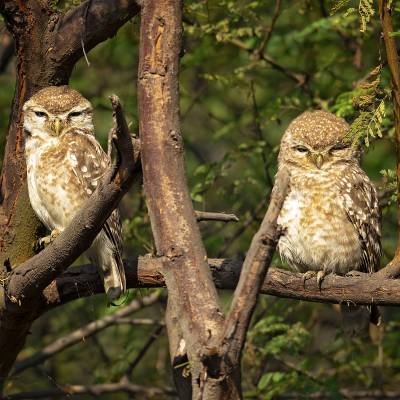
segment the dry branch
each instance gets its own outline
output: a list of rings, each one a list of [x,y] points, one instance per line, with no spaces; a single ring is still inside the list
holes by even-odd
[[[203,221],[211,221],[234,222],[238,222],[239,218],[235,215],[233,214],[229,214],[213,212],[195,211],[196,218],[198,222]]]
[[[381,306],[400,306],[400,280],[381,277],[379,273],[371,274],[360,274],[356,276],[349,276],[329,275],[325,277],[320,290],[316,280],[308,280],[304,286],[303,274],[278,268],[270,268],[260,289],[260,293],[279,297],[306,301],[337,304],[344,302],[366,305],[371,303]],[[75,267],[65,272],[52,283],[43,293],[42,312],[78,298],[104,293],[104,288],[94,265],[86,265],[81,267]],[[163,268],[163,262],[160,258],[146,257],[124,262],[127,278],[127,284],[129,288],[158,287],[166,286],[161,272]],[[243,261],[239,259],[208,259],[215,284],[220,289],[233,290],[237,286]]]
[[[140,9],[137,1],[133,0],[86,0],[81,4],[71,9],[61,16],[57,21],[57,32],[55,37],[54,56],[60,64],[65,63],[67,68],[73,63],[73,64],[83,56],[84,52],[88,52],[98,44],[113,36],[117,33],[118,29],[133,17],[139,13]]]

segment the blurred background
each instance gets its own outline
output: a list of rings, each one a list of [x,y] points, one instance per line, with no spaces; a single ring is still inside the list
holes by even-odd
[[[389,75],[385,65],[385,55],[375,1],[282,0],[198,0],[186,0],[184,6],[184,33],[180,75],[181,121],[186,153],[187,178],[196,210],[235,213],[240,222],[201,222],[200,226],[209,257],[240,257],[244,255],[265,213],[274,177],[280,138],[291,120],[303,111],[310,109],[327,109],[353,123],[350,137],[363,145],[363,167],[380,190],[383,216],[383,267],[393,256],[397,239],[394,196],[395,167],[394,134]],[[399,376],[400,370],[400,312],[394,308],[384,309],[384,327],[371,329],[369,337],[347,338],[341,330],[339,308],[335,306],[262,296],[253,319],[243,360],[243,382],[247,399],[310,398],[312,392],[333,399],[347,398],[342,390],[352,391],[382,389],[400,392]],[[133,315],[137,322],[115,324],[8,380],[6,386],[8,392],[18,392],[70,384],[85,384],[117,381],[128,369],[133,383],[163,388],[173,387],[165,331],[157,328],[162,321],[165,300],[162,291],[160,300]],[[97,137],[104,147],[112,120],[108,95],[115,93],[121,98],[132,132],[138,133],[137,97],[136,82],[137,78],[139,21],[137,16],[122,28],[115,37],[98,46],[88,54],[89,66],[83,58],[76,66],[69,84],[88,98],[94,106]],[[26,346],[19,356],[21,360],[38,352],[45,346],[90,322],[120,310],[130,301],[148,296],[153,290],[131,290],[120,306],[107,306],[105,295],[86,298],[53,310],[35,322]],[[148,216],[141,186],[137,184],[121,203],[125,241],[125,257],[143,255],[154,251]],[[15,78],[15,59],[11,56],[4,66],[0,62],[0,149],[3,153]],[[148,394],[134,396],[113,393],[95,396],[102,399],[153,398]],[[146,341],[155,331],[157,337],[140,358],[138,366],[129,367],[141,353]],[[400,10],[397,2],[392,2],[394,23],[400,30]],[[54,7],[65,9],[78,2],[54,1]],[[223,292],[222,297],[225,310],[229,305],[231,292]],[[6,38],[4,23],[0,20],[0,36]],[[275,256],[273,266],[283,267],[279,257]],[[82,399],[94,397],[83,394]],[[158,394],[154,398],[168,397]]]

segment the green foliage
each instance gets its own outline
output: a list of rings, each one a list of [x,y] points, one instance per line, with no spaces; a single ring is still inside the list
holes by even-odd
[[[55,10],[62,11],[64,11],[77,5],[81,4],[83,0],[50,0],[49,3],[51,7]]]
[[[367,29],[367,25],[371,20],[371,18],[375,15],[374,2],[373,0],[358,0],[358,10],[360,25],[360,32],[365,33]],[[351,0],[335,0],[331,8],[331,13],[333,14],[345,8],[351,4]],[[356,8],[352,7],[348,7],[345,13],[347,16],[356,12]]]
[[[375,13],[373,6],[373,0],[360,0],[359,7],[360,20],[361,26],[360,30],[361,32],[365,32],[367,28],[367,24]]]
[[[383,129],[384,119],[386,112],[385,102],[389,96],[389,91],[381,87],[381,66],[379,66],[368,73],[367,77],[357,84],[355,88],[351,91],[342,93],[337,99],[335,105],[330,109],[341,117],[354,118],[347,135],[348,140],[357,146],[362,139],[368,148],[371,139],[383,138]]]

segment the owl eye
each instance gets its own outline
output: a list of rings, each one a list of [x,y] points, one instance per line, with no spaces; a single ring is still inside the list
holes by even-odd
[[[331,154],[332,153],[343,150],[349,147],[349,144],[345,143],[339,143],[335,145],[330,149]]]
[[[68,116],[71,117],[76,117],[81,115],[83,113],[80,111],[76,111],[69,113]]]
[[[45,117],[48,115],[44,112],[40,111],[34,111],[35,115],[39,117]]]
[[[294,149],[298,152],[304,154],[308,152],[308,151],[307,147],[299,145],[297,146],[295,146]]]

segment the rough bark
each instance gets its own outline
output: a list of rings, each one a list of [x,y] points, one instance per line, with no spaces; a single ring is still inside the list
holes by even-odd
[[[277,268],[270,268],[266,277],[260,289],[260,293],[279,297],[305,301],[337,304],[345,303],[365,305],[374,304],[381,306],[400,306],[400,280],[381,277],[376,274],[359,274],[355,276],[348,276],[330,275],[326,276],[320,289],[316,280],[307,280],[304,285],[303,274]],[[94,265],[70,268],[49,285],[43,292],[41,308],[41,313],[79,298],[91,296],[97,294],[104,293],[104,288]],[[161,272],[163,268],[162,259],[150,257],[141,257],[125,262],[128,288],[150,288],[166,286]],[[218,289],[232,290],[236,288],[242,267],[242,261],[238,259],[208,259],[214,282]]]
[[[207,387],[200,387],[202,380],[200,376],[206,372],[200,356],[201,350],[211,338],[219,336],[224,318],[220,310],[217,293],[206,261],[207,257],[201,238],[186,181],[183,152],[183,146],[179,122],[178,74],[182,29],[181,2],[177,0],[149,0],[142,3],[139,68],[138,81],[141,149],[145,193],[158,257],[162,259],[162,270],[169,293],[168,310],[168,325],[178,322],[190,364],[193,395],[193,399],[204,393],[204,399],[218,399],[223,391],[228,392],[226,381],[233,387],[233,382],[228,378],[221,386],[221,381],[211,378],[207,381]]]

